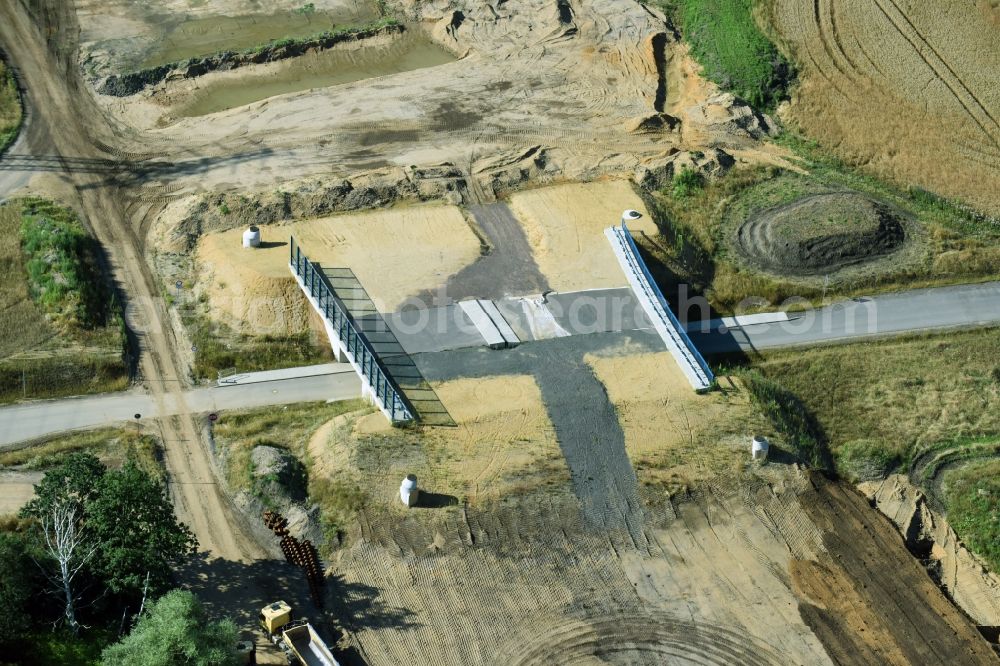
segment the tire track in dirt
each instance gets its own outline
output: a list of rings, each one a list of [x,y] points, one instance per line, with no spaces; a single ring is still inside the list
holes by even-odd
[[[622,612],[610,612],[599,617],[571,619],[538,634],[527,642],[507,652],[499,662],[522,666],[545,666],[577,663],[588,657],[596,657],[617,652],[628,652],[634,660],[629,663],[658,664],[666,660],[683,659],[684,663],[712,665],[778,666],[786,661],[766,644],[743,633],[722,627],[682,619],[663,613],[639,613],[627,610]]]

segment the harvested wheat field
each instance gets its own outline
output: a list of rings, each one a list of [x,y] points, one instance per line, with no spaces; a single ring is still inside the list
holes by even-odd
[[[817,0],[813,4],[792,0],[770,0],[765,13],[780,40],[802,70],[801,82],[789,115],[807,134],[834,148],[839,156],[903,183],[913,183],[945,196],[959,198],[989,213],[1000,212],[995,192],[1000,191],[1000,90],[995,77],[1000,68],[1000,33],[996,26],[996,9],[989,3],[938,1],[904,3],[897,0]]]
[[[307,325],[308,306],[289,270],[289,237],[293,236],[310,259],[326,267],[350,268],[381,312],[393,312],[409,297],[424,291],[432,291],[444,284],[449,276],[474,261],[480,255],[480,244],[459,209],[453,206],[427,205],[336,216],[261,228],[263,243],[258,249],[244,249],[241,243],[242,229],[210,234],[201,239],[197,251],[200,272],[198,288],[207,293],[214,315],[242,330],[275,334],[302,331]]]
[[[624,210],[633,208],[643,214],[643,218],[628,224],[631,230],[638,233],[656,234],[657,229],[642,201],[635,193],[628,181],[617,180],[583,184],[568,184],[517,193],[511,196],[511,207],[524,226],[533,257],[552,289],[562,292],[627,286],[627,281],[604,233],[605,229],[618,223]]]

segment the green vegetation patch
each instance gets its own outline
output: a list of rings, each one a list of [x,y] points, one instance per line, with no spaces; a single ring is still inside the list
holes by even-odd
[[[132,461],[151,477],[162,480],[164,475],[160,459],[160,442],[152,435],[139,432],[133,428],[104,428],[65,434],[45,439],[20,448],[0,452],[0,467],[16,467],[29,470],[42,470],[57,466],[73,453],[88,452],[96,456],[106,465],[112,468],[120,468],[126,461]]]
[[[919,190],[905,191],[853,171],[819,154],[808,142],[786,137],[781,140],[799,155],[791,159],[802,167],[802,173],[771,166],[735,169],[699,188],[683,187],[684,196],[677,196],[675,184],[650,196],[649,205],[662,233],[645,245],[650,257],[662,266],[661,275],[668,298],[679,283],[687,284],[689,291],[705,296],[714,310],[721,314],[773,309],[792,298],[819,306],[824,300],[911,288],[1000,279],[1000,224]],[[807,225],[779,224],[773,229],[761,229],[761,238],[776,246],[796,238],[807,238],[803,248],[823,233],[819,226],[857,251],[872,244],[872,257],[827,270],[814,270],[791,277],[792,270],[765,270],[747,259],[743,244],[757,242],[749,228],[743,230],[746,238],[740,238],[741,228],[770,211],[811,199],[825,206],[805,206],[805,211],[818,216]],[[880,221],[887,212],[900,226],[905,238],[893,240],[880,226],[872,232],[872,220]],[[884,244],[863,241],[866,233]],[[862,202],[869,212],[857,210]],[[795,214],[784,221],[795,222]],[[829,256],[838,257],[834,247]]]
[[[258,446],[271,446],[289,451],[308,465],[309,461],[307,447],[310,438],[320,426],[336,416],[366,408],[366,403],[360,399],[327,403],[304,403],[222,413],[213,430],[216,445],[225,458],[225,470],[227,482],[234,490],[253,491],[253,470],[251,456],[253,449]]]
[[[21,244],[32,298],[56,321],[64,320],[69,327],[93,328],[105,325],[114,308],[113,298],[99,264],[99,244],[90,236],[72,211],[40,198],[27,198],[20,201],[22,221],[20,229]]]
[[[787,96],[787,88],[794,75],[794,69],[757,25],[754,16],[754,2],[750,0],[659,0],[655,1],[680,28],[684,38],[690,44],[692,54],[702,67],[704,75],[725,90],[732,92],[758,108],[770,109]]]
[[[195,362],[193,368],[194,378],[216,380],[220,374],[269,370],[330,362],[332,358],[332,352],[328,347],[322,346],[308,333],[285,336],[256,336],[236,333],[223,324],[210,321],[204,314],[193,315],[188,309],[182,317],[195,348]]]
[[[957,533],[971,550],[983,558],[993,571],[1000,571],[1000,459],[967,466],[948,475],[945,492],[945,501],[948,520]]]
[[[4,61],[0,59],[0,155],[13,142],[19,131],[23,117],[23,112],[19,93],[16,82],[11,71]]]
[[[152,604],[148,612],[140,617],[136,625],[128,636],[103,651],[102,666],[165,666],[169,664],[186,664],[210,666],[238,666],[242,661],[235,652],[239,631],[232,619],[212,620],[199,600],[189,591],[177,589],[169,592]]]
[[[87,233],[73,211],[36,197],[11,202],[0,207],[0,271],[9,278],[0,283],[0,403],[27,398],[46,398],[122,389],[128,385],[127,352],[124,318],[100,259],[100,246]]]
[[[826,446],[826,439],[819,425],[804,403],[792,392],[788,390],[779,383],[754,370],[749,370],[739,374],[754,404],[793,448],[799,458],[815,469],[832,470],[832,461]]]
[[[798,397],[820,425],[835,456],[848,464],[860,455],[908,462],[915,452],[945,441],[1000,435],[1000,329],[914,336],[804,349],[765,351],[756,366],[762,375],[782,385]]]

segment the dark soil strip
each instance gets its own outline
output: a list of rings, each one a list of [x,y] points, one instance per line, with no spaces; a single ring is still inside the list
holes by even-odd
[[[584,519],[590,526],[610,530],[626,529],[636,545],[646,542],[642,531],[643,513],[639,499],[637,479],[625,449],[624,438],[616,413],[603,386],[583,359],[587,353],[613,350],[623,344],[646,346],[653,350],[660,341],[656,336],[640,332],[626,334],[598,334],[555,339],[525,344],[511,350],[493,351],[480,348],[420,355],[414,358],[425,377],[431,380],[445,380],[463,377],[483,377],[510,374],[530,374],[535,378],[571,474],[574,492],[580,503]]]
[[[484,235],[489,246],[489,251],[472,264],[464,268],[449,278],[443,294],[429,291],[419,293],[416,297],[428,305],[443,306],[455,301],[473,298],[498,300],[506,296],[517,296],[543,293],[549,290],[549,286],[534,260],[524,230],[507,205],[503,203],[470,206],[469,210]]]

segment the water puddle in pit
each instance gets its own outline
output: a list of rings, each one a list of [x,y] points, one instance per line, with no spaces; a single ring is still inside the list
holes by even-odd
[[[264,72],[245,68],[224,74],[195,91],[191,100],[176,112],[177,117],[195,117],[226,110],[278,95],[310,89],[327,87],[449,63],[457,60],[454,55],[434,43],[418,29],[408,29],[405,33],[381,44],[350,49],[336,48],[316,53],[308,53],[299,57],[267,66],[271,70]]]
[[[200,57],[227,50],[237,51],[250,48],[277,39],[306,37],[325,31],[362,24],[375,19],[379,16],[370,2],[357,2],[358,7],[339,11],[318,11],[308,14],[292,11],[276,13],[272,15],[230,16],[212,16],[184,21],[168,29],[160,39],[157,47],[141,64],[141,68],[148,68],[196,57]]]

